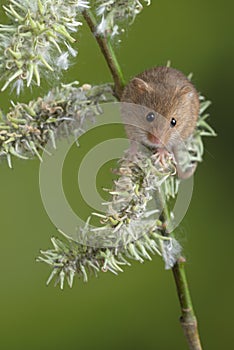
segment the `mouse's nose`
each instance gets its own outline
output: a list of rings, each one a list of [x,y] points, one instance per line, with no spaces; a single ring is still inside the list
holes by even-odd
[[[148,133],[147,137],[150,142],[154,144],[160,144],[160,139],[156,136],[153,134],[149,132]]]

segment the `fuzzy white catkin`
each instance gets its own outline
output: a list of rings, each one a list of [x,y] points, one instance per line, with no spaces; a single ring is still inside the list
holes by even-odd
[[[0,72],[2,84],[1,91],[3,91],[11,84],[18,94],[22,91],[25,86],[37,85],[40,86],[41,81],[41,77],[46,75],[47,81],[50,74],[51,80],[56,79],[60,71],[68,69],[69,65],[69,56],[76,57],[77,51],[72,48],[70,44],[74,43],[75,39],[71,36],[83,23],[79,20],[82,10],[89,7],[89,2],[78,0],[75,1],[69,0],[65,2],[61,0],[9,0],[9,4],[2,7],[10,20],[10,24],[4,25],[0,23]]]
[[[136,0],[130,0],[126,1],[118,0],[109,0],[107,1],[97,1],[98,6],[96,12],[101,19],[97,28],[97,33],[104,35],[109,35],[110,37],[114,37],[120,34],[123,29],[123,25],[127,22],[127,25],[132,24],[134,21],[136,16],[142,11],[144,7],[143,4],[145,3],[148,7],[152,2],[149,0],[142,1]]]
[[[55,284],[59,284],[62,289],[66,280],[71,288],[75,274],[87,282],[88,272],[96,274],[101,271],[109,271],[116,274],[122,271],[122,266],[130,264],[129,260],[135,260],[141,263],[145,260],[151,260],[151,254],[158,254],[162,256],[166,269],[172,268],[180,255],[182,247],[174,237],[166,237],[161,234],[162,227],[160,221],[153,218],[157,211],[148,210],[147,204],[155,191],[159,186],[167,200],[175,196],[178,191],[178,178],[174,174],[172,158],[167,158],[168,169],[163,168],[161,174],[157,168],[157,157],[138,153],[136,163],[125,157],[119,162],[119,178],[114,183],[114,187],[109,191],[111,199],[105,215],[101,215],[97,213],[91,213],[101,219],[103,225],[93,230],[89,224],[90,217],[87,221],[85,227],[81,227],[79,239],[83,244],[69,240],[52,239],[53,248],[42,252],[38,260],[47,263],[53,268],[47,284],[55,277]],[[203,149],[202,136],[215,136],[215,133],[206,121],[208,115],[203,113],[210,103],[201,97],[201,107],[196,129],[188,142],[187,146],[191,153],[190,161],[202,161]],[[97,248],[102,242],[104,243],[103,248]],[[104,245],[109,240],[110,246]],[[169,216],[173,221],[173,215]]]

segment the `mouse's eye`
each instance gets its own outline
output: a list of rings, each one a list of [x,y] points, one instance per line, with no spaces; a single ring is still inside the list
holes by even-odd
[[[153,112],[151,112],[147,114],[146,119],[148,122],[152,122],[155,118],[155,116]]]
[[[176,124],[177,123],[175,118],[172,118],[170,124],[171,127],[174,127]]]

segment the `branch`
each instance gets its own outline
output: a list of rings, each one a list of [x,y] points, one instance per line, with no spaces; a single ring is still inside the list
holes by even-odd
[[[177,292],[180,303],[181,311],[182,315],[180,321],[186,338],[189,345],[190,350],[202,350],[197,326],[197,322],[193,308],[184,266],[185,262],[185,258],[180,257],[172,269],[177,288]],[[120,100],[121,95],[125,84],[124,78],[119,64],[109,41],[103,36],[96,33],[96,29],[97,25],[94,17],[90,11],[86,10],[83,11],[83,15],[92,33],[94,34],[104,56],[112,75],[115,83],[115,91],[116,97]],[[169,237],[167,230],[170,220],[168,209],[163,198],[161,198],[164,208],[161,217],[164,228],[162,234]]]
[[[172,269],[177,288],[177,293],[179,298],[181,309],[182,314],[180,320],[184,333],[188,343],[191,350],[202,350],[197,324],[196,316],[195,315],[190,294],[187,280],[185,272],[185,266],[184,268],[185,259],[180,258],[177,262]]]
[[[125,82],[121,68],[119,64],[115,55],[115,53],[112,47],[109,39],[108,39],[103,35],[97,33],[97,24],[96,20],[94,16],[90,10],[85,10],[81,13],[83,13],[84,19],[85,19],[99,46],[104,56],[111,73],[115,84],[115,90],[114,88],[115,96],[119,99],[120,99],[123,89],[125,85]]]
[[[179,300],[181,309],[181,313],[180,322],[182,327],[190,349],[193,350],[202,350],[198,329],[197,325],[197,321],[194,310],[189,289],[185,271],[185,258],[181,256],[172,268],[172,270],[177,289],[177,293]],[[159,219],[163,222],[162,228],[163,227],[162,235],[166,237],[174,237],[173,233],[168,234],[168,229],[170,226],[170,216],[168,208],[162,191],[156,193],[158,197],[157,200],[161,202],[161,206],[163,209]]]

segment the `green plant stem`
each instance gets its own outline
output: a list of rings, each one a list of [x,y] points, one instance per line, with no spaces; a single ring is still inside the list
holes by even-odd
[[[193,307],[189,289],[185,271],[185,260],[181,257],[176,263],[172,269],[177,289],[177,293],[179,298],[181,310],[182,314],[180,318],[180,322],[182,327],[190,349],[193,350],[202,350],[198,329],[197,322]]]
[[[114,91],[115,95],[118,99],[120,99],[125,85],[125,82],[121,68],[115,55],[115,53],[110,42],[110,40],[105,37],[104,36],[97,33],[97,24],[96,20],[94,16],[90,10],[84,10],[83,12],[83,16],[86,21],[98,44],[104,56],[109,68],[113,78],[115,85]]]
[[[181,309],[181,316],[180,321],[190,350],[202,350],[198,331],[197,322],[193,307],[189,289],[185,271],[185,259],[181,256],[172,269],[177,289],[177,292]],[[96,33],[97,24],[95,19],[90,10],[83,11],[83,15],[92,33],[94,34],[104,56],[112,75],[115,85],[115,94],[118,100],[120,100],[123,89],[125,85],[125,81],[120,67],[110,42],[104,37]],[[159,192],[157,194],[157,199],[161,204],[163,208],[160,218],[163,224],[163,231],[162,233],[165,237],[173,234],[169,234],[167,229],[170,225],[170,216],[163,194]]]
[[[185,269],[185,258],[181,256],[174,265],[172,269],[173,274],[176,285],[178,298],[180,303],[181,313],[180,322],[190,350],[202,350],[198,329],[197,321],[193,307],[192,301],[190,293],[187,279]],[[173,236],[173,232],[169,233],[170,227],[170,220],[171,222],[169,211],[163,194],[160,190],[156,194],[157,198],[157,202],[160,202],[160,207],[163,208],[161,213],[160,218],[163,224],[163,228],[162,235],[169,237],[169,236]]]

